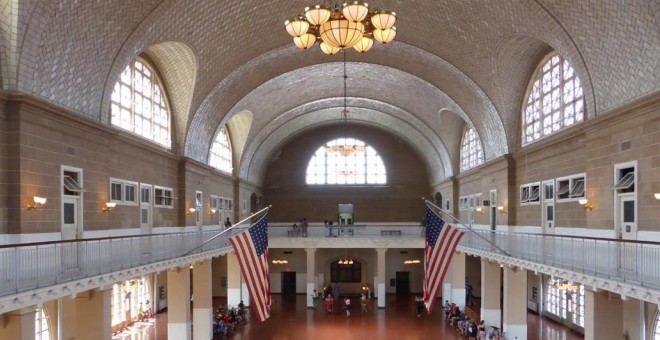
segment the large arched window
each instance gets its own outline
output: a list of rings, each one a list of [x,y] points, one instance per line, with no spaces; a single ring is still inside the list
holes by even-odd
[[[461,154],[461,172],[475,167],[483,163],[484,157],[482,145],[479,137],[474,128],[466,126],[464,132],[462,141]]]
[[[35,340],[50,340],[51,338],[49,323],[48,317],[44,308],[37,308],[35,315]]]
[[[224,126],[217,134],[212,145],[208,164],[220,170],[230,173],[232,172],[232,152],[231,145],[228,134]]]
[[[362,141],[351,138],[340,138],[331,141],[317,149],[307,166],[306,179],[307,184],[352,185],[360,185],[364,184],[373,185],[386,184],[386,170],[383,162],[380,156],[372,147],[367,145]]]
[[[528,91],[526,103],[524,107],[522,116],[523,122],[523,145],[527,144],[556,132],[564,128],[584,120],[584,98],[581,83],[572,66],[560,55],[554,53],[544,59],[535,72],[531,82],[531,87]]]
[[[342,260],[332,261],[331,266],[331,282],[336,283],[357,283],[362,282],[361,273],[361,263],[357,261],[351,260],[344,260],[349,263],[338,263]]]
[[[170,112],[166,103],[166,97],[162,88],[161,83],[153,69],[144,60],[137,60],[123,71],[119,80],[115,85],[111,98],[111,124],[131,132],[169,148],[171,144],[170,131]]]

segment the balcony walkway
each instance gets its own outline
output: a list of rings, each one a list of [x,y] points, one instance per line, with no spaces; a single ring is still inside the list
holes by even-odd
[[[232,251],[227,238],[248,226],[244,225],[217,237],[219,230],[90,239],[0,246],[0,313],[25,307],[44,301],[112,284],[124,280],[190,264],[224,254]],[[660,303],[660,242],[629,241],[595,238],[492,231],[467,232],[458,247],[459,251],[510,266],[565,279],[652,303]],[[287,226],[272,224],[269,229],[270,248],[420,248],[424,247],[423,228],[410,224],[374,224],[327,228],[320,226],[309,227],[307,237]]]

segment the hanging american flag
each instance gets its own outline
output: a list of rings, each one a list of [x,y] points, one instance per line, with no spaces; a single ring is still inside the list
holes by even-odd
[[[271,301],[269,272],[268,259],[268,232],[267,217],[265,216],[247,230],[230,238],[231,243],[237,257],[239,263],[242,276],[247,283],[251,304],[256,313],[258,320],[262,322],[269,318]]]
[[[427,207],[426,212],[426,227],[425,244],[424,267],[424,279],[423,283],[424,301],[425,306],[429,315],[432,313],[433,307],[438,295],[438,290],[441,286],[445,275],[460,239],[465,233],[449,225],[445,226],[445,222],[433,211]]]

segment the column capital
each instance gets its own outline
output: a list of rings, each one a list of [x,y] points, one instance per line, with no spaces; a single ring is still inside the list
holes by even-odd
[[[318,248],[304,248],[307,253],[315,253]]]
[[[388,248],[375,248],[376,252],[380,255],[381,254],[385,254],[387,252]]]

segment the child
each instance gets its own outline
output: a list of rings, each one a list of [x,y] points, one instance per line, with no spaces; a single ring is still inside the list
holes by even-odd
[[[344,301],[346,313],[346,316],[347,318],[350,317],[351,302],[349,298],[347,296]]]
[[[316,290],[317,289],[314,289],[312,295],[312,302],[314,309],[316,306],[318,298],[318,294]]]
[[[364,292],[361,296],[361,301],[360,299],[361,305],[361,311],[362,313],[366,313],[368,312],[367,307],[366,295]]]

